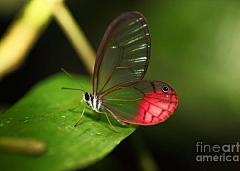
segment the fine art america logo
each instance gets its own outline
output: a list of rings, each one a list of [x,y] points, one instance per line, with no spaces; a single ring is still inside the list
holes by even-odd
[[[196,145],[196,152],[197,150],[196,161],[199,162],[238,162],[240,161],[239,158],[240,152],[239,154],[240,149],[240,145],[239,142],[238,142],[234,144],[227,144],[221,145],[215,144],[213,145],[205,144],[202,142],[197,142]]]

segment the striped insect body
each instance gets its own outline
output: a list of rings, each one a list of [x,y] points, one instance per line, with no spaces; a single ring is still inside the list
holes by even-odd
[[[86,92],[83,94],[83,99],[86,103],[90,105],[91,108],[97,112],[99,112],[99,110],[101,107],[101,105],[102,101],[98,99],[98,97],[93,95],[93,94]]]

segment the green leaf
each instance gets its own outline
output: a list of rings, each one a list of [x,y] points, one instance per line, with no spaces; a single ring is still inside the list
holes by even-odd
[[[2,114],[10,108],[10,104],[0,104],[0,116]]]
[[[0,116],[0,141],[0,148],[5,151],[0,153],[0,166],[1,170],[59,170],[71,170],[84,168],[102,159],[114,149],[119,143],[136,129],[136,126],[131,125],[128,127],[123,126],[117,122],[114,118],[110,118],[113,126],[118,130],[122,133],[117,133],[111,128],[105,116],[101,116],[101,120],[98,120],[98,115],[95,111],[86,110],[82,119],[76,128],[74,125],[79,118],[85,104],[73,111],[69,111],[69,109],[75,107],[80,101],[82,97],[82,92],[70,90],[61,90],[62,87],[80,88],[71,78],[64,74],[57,74],[40,82],[21,99],[6,112]],[[92,92],[92,82],[89,78],[81,76],[74,76],[82,85],[87,91]],[[34,146],[30,145],[21,148],[21,144],[27,144],[34,144],[37,148],[37,142],[42,145],[39,152]],[[8,145],[8,147],[4,146],[3,142]]]

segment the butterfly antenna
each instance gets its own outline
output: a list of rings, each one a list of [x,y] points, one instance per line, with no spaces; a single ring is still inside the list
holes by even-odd
[[[82,91],[86,92],[82,85],[78,82],[77,81],[77,80],[70,75],[67,71],[62,68],[61,69],[61,70],[73,79],[83,90]],[[65,89],[71,89],[69,88],[62,88]],[[80,88],[79,90],[81,90]]]
[[[73,90],[79,90],[85,92],[84,90],[80,89],[72,88],[62,87],[62,89]]]

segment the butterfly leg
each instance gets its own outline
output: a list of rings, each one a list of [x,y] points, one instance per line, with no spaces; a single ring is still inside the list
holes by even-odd
[[[81,119],[85,111],[85,109],[88,107],[84,107],[84,108],[80,117],[76,124],[73,126],[76,127],[77,126]]]
[[[79,107],[83,101],[83,99],[82,99],[79,104],[75,107],[71,109],[68,110],[72,111]]]
[[[113,125],[112,125],[110,120],[106,112],[98,112],[100,116],[101,113],[104,113],[105,114],[110,125],[113,129],[115,132],[120,133],[122,133],[120,131],[116,130],[116,127],[115,129]]]

